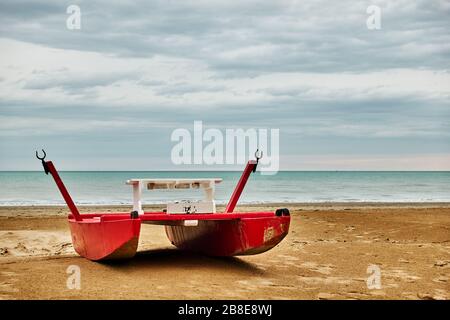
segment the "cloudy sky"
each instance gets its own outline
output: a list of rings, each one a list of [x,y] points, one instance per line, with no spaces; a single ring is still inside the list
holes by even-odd
[[[282,169],[315,170],[450,170],[450,4],[449,0],[431,1],[296,1],[235,1],[187,0],[136,1],[132,4],[121,1],[2,0],[0,6],[0,170],[41,170],[33,152],[43,147],[61,170],[151,170],[172,169],[170,134],[177,128],[193,129],[193,120],[201,120],[207,128],[280,128],[280,165]],[[66,27],[67,7],[74,4],[81,8],[81,30],[71,30]],[[381,7],[381,30],[369,30],[366,25],[367,9],[371,4]]]

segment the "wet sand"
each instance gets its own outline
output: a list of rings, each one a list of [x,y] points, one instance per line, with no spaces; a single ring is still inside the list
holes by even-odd
[[[290,233],[279,245],[270,251],[259,255],[233,258],[213,258],[182,252],[171,246],[165,235],[164,227],[143,225],[137,256],[129,261],[96,263],[79,257],[73,250],[65,216],[68,210],[64,207],[0,207],[0,299],[450,299],[450,204],[362,204],[328,203],[324,204],[306,204],[272,205],[264,208],[290,207],[292,217]],[[81,290],[67,288],[68,275],[67,268],[72,265],[79,266],[81,273]],[[369,265],[379,266],[381,273],[381,289],[371,289],[367,287]],[[130,211],[128,207],[81,207],[82,212]],[[258,206],[240,206],[240,210],[257,210]]]

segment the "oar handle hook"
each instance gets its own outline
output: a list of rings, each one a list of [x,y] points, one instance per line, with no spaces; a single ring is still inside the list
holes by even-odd
[[[48,174],[49,172],[48,166],[47,165],[45,161],[46,155],[46,153],[44,149],[42,149],[43,155],[43,157],[40,157],[38,153],[38,151],[36,151],[36,155],[37,159],[41,160],[45,173]]]

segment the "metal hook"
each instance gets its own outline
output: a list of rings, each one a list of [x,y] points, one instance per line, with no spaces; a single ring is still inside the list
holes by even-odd
[[[43,157],[39,157],[38,152],[37,150],[36,152],[36,156],[38,159],[43,161],[46,157],[46,151],[45,153],[44,149],[42,149],[43,155],[44,153]]]
[[[261,159],[263,155],[263,151],[258,149],[257,149],[255,153],[256,163],[256,164],[253,169],[253,172],[256,172],[256,169],[260,159]]]
[[[46,157],[46,153],[43,148],[42,151],[43,153],[43,157],[39,157],[38,152],[37,150],[36,153],[36,157],[40,160],[41,160],[45,173],[47,174],[49,173],[49,169],[46,162],[44,161]]]
[[[258,149],[257,149],[255,153],[255,157],[257,160],[257,161],[263,157],[263,151]]]

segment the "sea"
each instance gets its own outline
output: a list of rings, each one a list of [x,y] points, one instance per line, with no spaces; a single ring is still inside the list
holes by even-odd
[[[251,176],[239,202],[243,204],[266,203],[373,202],[450,202],[450,171],[415,172],[397,171],[282,171],[272,175],[263,175],[257,171]],[[60,175],[75,202],[81,205],[119,205],[132,203],[132,187],[126,184],[127,179],[140,178],[222,178],[223,182],[216,186],[216,203],[226,204],[242,172],[218,171],[191,171],[187,172],[173,171],[138,172],[134,171],[61,171]],[[51,176],[39,171],[2,171],[0,175],[0,206],[57,205],[65,204]],[[158,204],[180,200],[200,200],[204,196],[202,190],[194,189],[179,189],[175,190],[143,190],[143,204]]]

